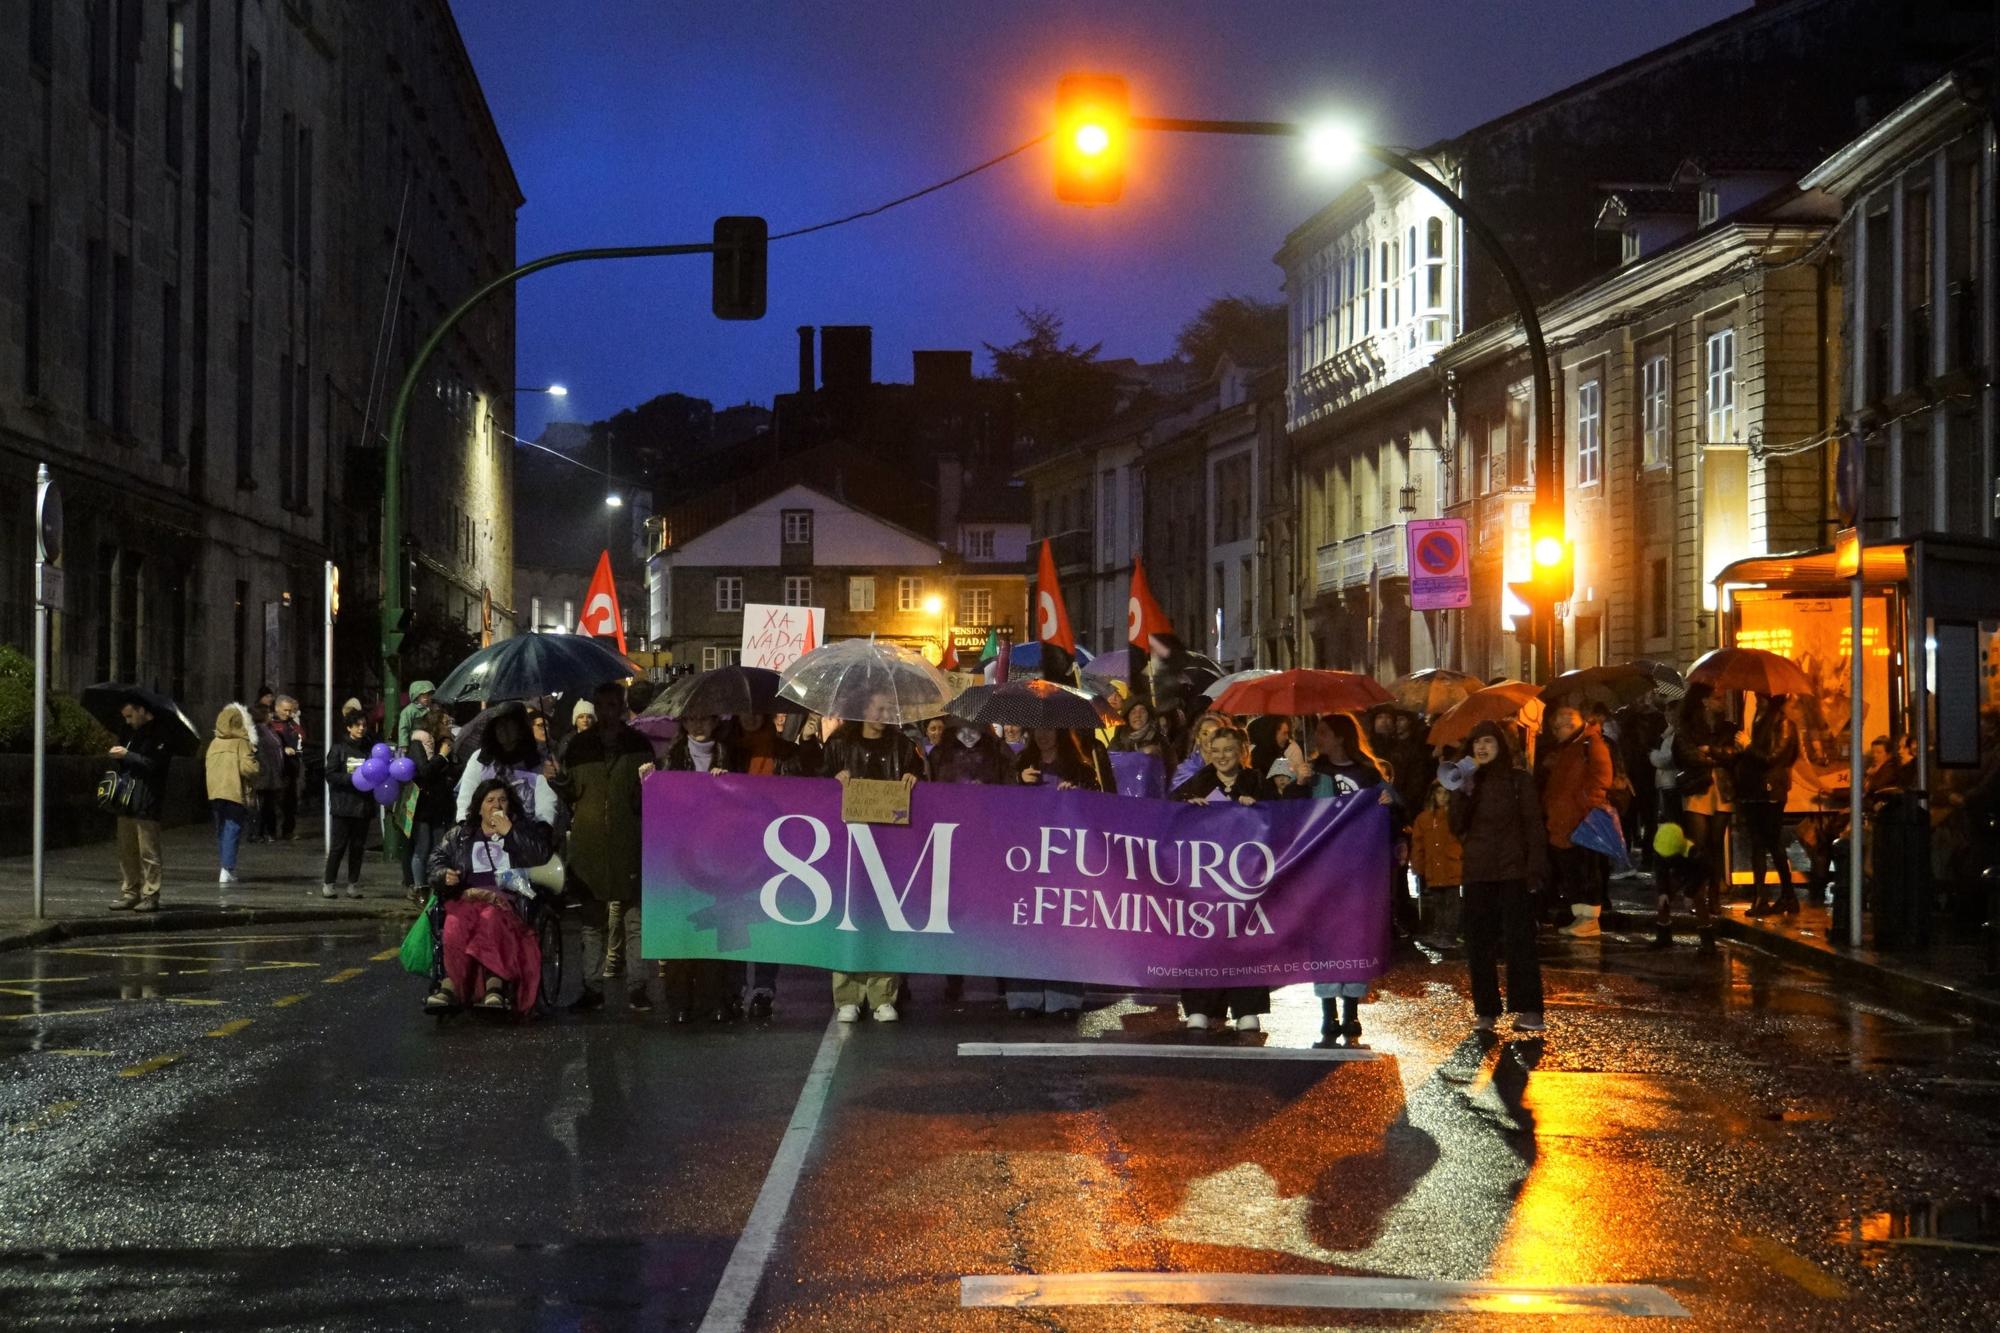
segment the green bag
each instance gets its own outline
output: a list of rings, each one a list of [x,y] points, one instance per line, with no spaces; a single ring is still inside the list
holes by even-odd
[[[434,893],[429,899],[406,935],[400,950],[400,961],[403,968],[410,973],[427,976],[431,973],[433,958],[433,937],[431,921],[431,912],[437,901]]]

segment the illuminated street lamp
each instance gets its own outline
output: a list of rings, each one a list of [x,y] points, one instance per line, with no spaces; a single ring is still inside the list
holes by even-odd
[[[604,503],[608,508],[621,508],[624,503],[621,493],[614,489],[607,492]]]
[[[563,385],[558,383],[545,386],[516,386],[515,393],[539,393],[559,398],[568,396],[569,390]]]

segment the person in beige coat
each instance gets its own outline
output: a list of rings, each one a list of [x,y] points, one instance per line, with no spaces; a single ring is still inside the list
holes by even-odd
[[[226,885],[236,882],[237,853],[250,817],[250,798],[261,770],[255,729],[249,711],[240,703],[225,704],[217,716],[214,735],[207,748],[205,764],[207,792],[218,840],[220,864],[219,884]]]

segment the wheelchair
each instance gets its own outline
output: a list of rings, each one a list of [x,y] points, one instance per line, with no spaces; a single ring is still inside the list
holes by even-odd
[[[537,999],[530,1012],[523,1014],[514,1007],[512,982],[503,986],[508,1002],[506,1009],[487,1010],[475,1003],[462,1003],[452,1008],[430,1011],[441,1022],[471,1011],[496,1019],[545,1019],[556,1013],[562,985],[564,961],[561,890],[538,886],[525,920],[537,937],[541,962]],[[444,976],[443,959],[444,906],[433,897],[427,906],[432,940],[431,985],[434,989]]]

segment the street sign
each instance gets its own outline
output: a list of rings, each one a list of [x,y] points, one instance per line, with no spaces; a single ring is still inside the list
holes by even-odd
[[[1466,520],[1457,518],[1413,521],[1407,524],[1411,609],[1416,610],[1454,609],[1468,607],[1471,601]]]
[[[53,479],[45,476],[39,482],[37,490],[37,532],[38,560],[54,563],[60,559],[63,541],[63,510],[59,489]]]
[[[50,610],[59,611],[63,609],[64,571],[58,566],[44,563],[37,566],[38,582],[36,605]]]

